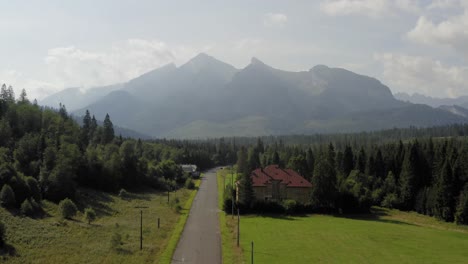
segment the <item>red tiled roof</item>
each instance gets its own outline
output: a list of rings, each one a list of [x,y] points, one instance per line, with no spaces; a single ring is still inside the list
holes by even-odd
[[[274,180],[280,181],[280,182],[285,184],[289,187],[312,187],[312,184],[296,172],[290,169],[282,169],[277,165],[270,165],[262,169],[260,168],[253,170],[250,175],[252,179],[253,186],[257,187],[266,186],[266,184]]]

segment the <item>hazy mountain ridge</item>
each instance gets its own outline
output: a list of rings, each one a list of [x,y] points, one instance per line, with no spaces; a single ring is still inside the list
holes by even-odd
[[[439,107],[445,105],[456,105],[464,107],[468,107],[468,96],[462,96],[455,98],[438,98],[424,95],[417,93],[410,95],[406,93],[397,93],[393,96],[398,99],[400,100],[418,104],[425,104],[434,107]]]
[[[292,134],[327,132],[352,132],[396,127],[421,126],[466,122],[466,116],[461,115],[452,109],[415,105],[395,99],[390,89],[377,79],[357,74],[347,70],[319,65],[312,68],[308,71],[294,72],[279,70],[267,65],[255,58],[244,69],[237,69],[206,54],[200,54],[182,66],[177,67],[171,64],[149,72],[122,85],[122,90],[114,91],[77,111],[76,114],[83,114],[86,108],[99,117],[109,113],[114,123],[155,137],[177,137],[202,138],[214,136],[252,136],[270,134]]]

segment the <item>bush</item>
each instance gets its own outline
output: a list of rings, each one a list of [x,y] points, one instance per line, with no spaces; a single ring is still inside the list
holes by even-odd
[[[129,193],[124,189],[121,189],[119,192],[118,196],[122,199],[125,199],[129,197]]]
[[[88,220],[88,224],[92,224],[90,223],[92,222],[96,219],[96,215],[95,211],[91,208],[86,208],[84,212],[84,216],[86,220],[87,222]]]
[[[2,221],[1,223],[0,221],[0,248],[4,246],[5,242],[5,238],[6,230],[5,226]]]
[[[193,189],[195,188],[195,184],[193,182],[191,178],[187,178],[187,180],[186,180],[184,185],[185,187],[185,188],[189,189]]]
[[[15,195],[12,188],[7,184],[5,184],[2,188],[0,192],[0,201],[3,207],[13,207],[17,204],[16,203]]]
[[[119,249],[121,245],[123,245],[122,237],[120,233],[116,232],[114,232],[111,238],[110,245],[112,249]]]
[[[399,200],[397,195],[393,193],[391,193],[386,195],[381,204],[383,207],[390,208],[394,208],[398,206],[399,202]]]
[[[70,219],[74,216],[75,216],[77,212],[77,208],[73,201],[68,198],[66,198],[59,203],[59,210],[62,217],[63,218]]]
[[[33,216],[35,211],[31,203],[27,198],[26,201],[25,199],[21,205],[20,210],[20,211],[22,215],[31,217]]]
[[[294,214],[296,212],[297,206],[297,202],[294,200],[287,200],[283,201],[282,205],[284,209],[286,214]]]
[[[37,201],[40,201],[41,199],[41,194],[40,190],[39,185],[36,179],[32,177],[26,177],[26,180],[25,180],[28,187],[29,187],[31,196]]]

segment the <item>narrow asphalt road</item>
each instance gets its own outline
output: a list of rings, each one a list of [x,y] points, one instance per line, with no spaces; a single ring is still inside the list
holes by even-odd
[[[218,213],[217,180],[216,173],[217,169],[213,169],[205,173],[198,191],[191,208],[190,213],[180,240],[172,259],[172,263],[189,263],[212,264],[217,264],[222,262],[221,253],[221,240]]]

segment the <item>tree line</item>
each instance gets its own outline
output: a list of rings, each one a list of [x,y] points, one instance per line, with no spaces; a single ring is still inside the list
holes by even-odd
[[[144,141],[115,135],[113,125],[109,115],[105,116],[101,127],[95,118],[87,110],[80,127],[67,112],[65,105],[60,104],[59,110],[39,106],[36,101],[30,102],[24,89],[19,97],[15,98],[13,88],[2,85],[0,93],[0,203],[5,207],[13,209],[25,206],[40,210],[42,199],[58,202],[66,198],[74,199],[76,191],[80,186],[114,192],[123,188],[136,190],[148,186],[162,190],[173,190],[184,185],[188,177],[181,169],[179,164],[184,163],[196,164],[202,169],[213,166],[213,148],[206,143],[188,142]]]
[[[289,145],[282,142],[274,142],[268,145],[264,144],[261,139],[257,139],[257,143],[250,146],[241,146],[237,154],[237,171],[239,175],[239,198],[240,206],[248,209],[254,207],[258,209],[272,204],[265,205],[254,200],[250,173],[253,169],[274,164],[297,171],[312,183],[312,193],[309,204],[305,205],[309,211],[336,212],[346,213],[367,212],[374,205],[416,212],[436,217],[442,220],[464,224],[468,224],[468,153],[468,139],[464,136],[445,138],[424,138],[408,140],[404,142],[400,140],[370,145],[365,142],[360,146],[357,141],[336,147],[334,143],[322,144],[313,144]]]

